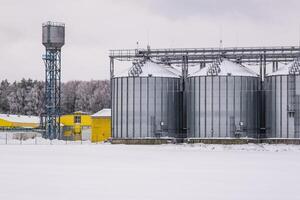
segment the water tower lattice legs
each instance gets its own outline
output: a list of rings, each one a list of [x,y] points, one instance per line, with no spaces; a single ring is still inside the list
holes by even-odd
[[[60,137],[60,124],[61,90],[61,50],[56,50],[50,49],[52,50],[46,50],[46,54],[44,55],[43,59],[45,63],[46,72],[45,89],[45,99],[46,107],[45,105],[46,119],[46,128],[45,137],[51,139],[56,139]]]

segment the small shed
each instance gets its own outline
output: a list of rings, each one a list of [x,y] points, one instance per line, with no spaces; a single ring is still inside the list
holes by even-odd
[[[100,142],[108,140],[111,136],[111,109],[102,109],[102,110],[98,112],[91,116],[92,120],[92,130],[91,141],[94,142]]]
[[[90,114],[85,112],[79,111],[69,114],[63,115],[60,117],[61,123],[63,126],[63,133],[64,139],[77,140],[85,140],[84,138],[88,139],[90,136],[91,122],[91,118]],[[86,131],[87,132],[88,132],[89,137],[88,138],[84,137]]]

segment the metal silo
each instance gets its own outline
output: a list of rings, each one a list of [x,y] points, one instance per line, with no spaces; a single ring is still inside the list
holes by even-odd
[[[134,62],[132,67],[124,72],[112,78],[112,126],[113,138],[136,138],[159,137],[176,137],[176,135],[179,131],[179,113],[180,78],[179,72],[170,66],[157,64],[149,60]]]
[[[300,74],[299,67],[300,69],[299,59],[290,64],[282,67],[275,72],[268,74],[265,80],[266,100],[266,131],[267,137],[272,138],[300,138]]]
[[[187,77],[187,94],[188,98],[187,109],[187,118],[188,138],[194,138],[231,137],[256,137],[259,130],[259,96],[258,92],[260,87],[260,79],[258,75],[241,65],[222,58],[216,61],[211,65],[201,69],[197,72]]]

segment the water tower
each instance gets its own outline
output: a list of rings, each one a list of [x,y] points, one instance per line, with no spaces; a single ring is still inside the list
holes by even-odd
[[[45,138],[54,139],[58,138],[60,135],[60,124],[61,90],[61,49],[65,42],[65,25],[62,23],[51,22],[47,22],[42,25],[42,42],[46,49],[43,59],[45,64],[45,112],[46,116],[45,123],[46,131],[44,136]]]

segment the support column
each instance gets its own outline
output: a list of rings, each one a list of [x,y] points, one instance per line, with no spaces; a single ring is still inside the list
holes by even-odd
[[[272,72],[275,72],[276,70],[276,62],[274,60],[272,63]]]
[[[188,75],[188,55],[184,55],[182,58],[182,69],[181,86],[180,92],[181,94],[181,100],[182,98],[181,105],[181,115],[180,113],[181,119],[181,132],[179,136],[179,138],[186,138],[187,136],[187,119],[186,121],[187,115],[186,116],[187,108],[187,102],[186,85],[186,79]]]
[[[115,109],[114,105],[115,105],[114,99],[112,93],[113,92],[115,88],[112,87],[113,86],[115,87],[115,85],[113,85],[112,79],[114,75],[114,58],[110,56],[110,91],[111,107],[111,111],[112,115],[111,122],[111,135],[115,137],[116,136],[114,131],[114,123],[115,117],[114,113]]]
[[[205,68],[206,64],[205,62],[201,62],[200,65],[200,69],[201,69]]]
[[[264,53],[260,58],[260,65],[262,69],[261,79],[260,94],[260,120],[260,137],[265,137],[265,102],[265,86],[264,82],[266,75],[266,54]]]

